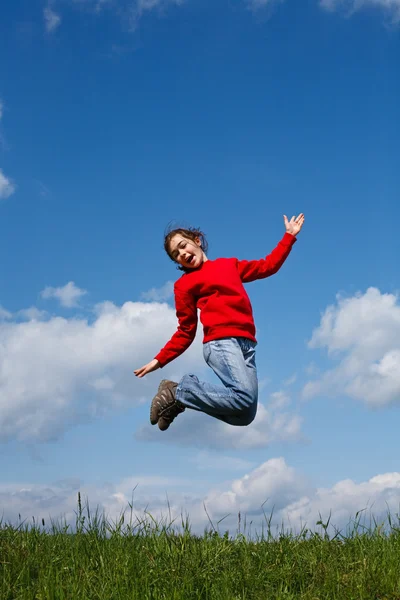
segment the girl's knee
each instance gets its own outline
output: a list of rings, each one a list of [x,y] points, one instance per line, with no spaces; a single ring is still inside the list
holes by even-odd
[[[248,391],[238,394],[239,398],[239,402],[240,408],[239,414],[240,418],[244,425],[250,424],[254,419],[256,415],[258,402],[258,395],[257,390],[252,391],[246,390]]]
[[[249,406],[244,407],[236,416],[235,422],[234,424],[238,426],[247,426],[251,424],[254,420],[256,416],[257,410],[257,400]]]
[[[249,412],[242,417],[240,425],[243,426],[247,426],[251,424],[254,420],[256,415],[257,410],[253,411]]]

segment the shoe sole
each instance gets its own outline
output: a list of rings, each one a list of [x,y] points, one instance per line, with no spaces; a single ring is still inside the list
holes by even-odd
[[[153,399],[150,410],[150,423],[155,426],[158,422],[160,418],[159,411],[159,409],[156,403],[154,402],[154,398],[158,395],[160,391],[165,384],[167,380],[162,380],[159,385],[157,393]]]
[[[161,431],[164,431],[168,429],[171,423],[166,421],[165,421],[163,417],[160,417],[159,421],[158,419],[158,426]]]

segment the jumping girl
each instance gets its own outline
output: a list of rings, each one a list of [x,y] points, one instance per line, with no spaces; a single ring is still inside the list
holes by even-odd
[[[164,248],[171,259],[180,265],[183,274],[174,285],[175,300],[178,328],[170,340],[151,362],[133,372],[140,378],[151,372],[163,367],[183,353],[193,342],[197,328],[197,311],[200,310],[200,319],[204,328],[203,349],[204,359],[224,385],[218,385],[201,381],[193,374],[186,374],[178,383],[163,379],[151,404],[150,421],[152,425],[158,424],[160,430],[165,431],[177,416],[187,408],[197,410],[235,426],[248,426],[254,419],[257,411],[258,393],[258,384],[255,360],[255,348],[257,344],[251,302],[242,284],[274,275],[286,260],[304,223],[304,216],[302,212],[296,219],[293,215],[290,222],[284,214],[286,233],[273,251],[263,259],[250,261],[233,258],[219,258],[211,261],[206,257],[207,244],[204,234],[196,229],[174,229],[165,236]]]

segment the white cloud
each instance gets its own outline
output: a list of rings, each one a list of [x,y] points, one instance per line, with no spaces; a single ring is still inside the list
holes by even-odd
[[[170,428],[160,436],[158,428],[147,425],[142,426],[135,434],[136,439],[156,442],[163,441],[170,441],[178,444],[205,447],[216,449],[250,449],[266,447],[277,441],[298,441],[301,437],[301,426],[302,420],[299,416],[289,412],[281,412],[281,406],[267,406],[259,402],[256,418],[248,427],[234,427],[207,415],[189,409],[179,416]]]
[[[148,301],[154,301],[158,302],[167,300],[173,296],[174,290],[174,281],[167,281],[162,287],[158,288],[153,288],[141,294],[141,299]]]
[[[313,333],[308,347],[315,348],[319,347],[326,348],[330,357],[338,362],[337,366],[327,371],[314,380],[307,383],[303,390],[303,396],[308,397],[345,394],[352,398],[360,400],[371,406],[378,407],[400,402],[400,306],[397,296],[390,294],[383,294],[378,289],[371,287],[366,292],[347,299],[338,296],[336,305],[329,306],[323,315],[319,326]]]
[[[45,7],[43,12],[45,23],[46,30],[49,34],[53,32],[61,25],[61,19],[60,15],[55,12],[50,6]]]
[[[40,310],[33,306],[26,309],[22,309],[15,314],[15,317],[19,317],[25,320],[30,321],[40,321],[45,320],[48,316],[47,311]]]
[[[373,8],[382,9],[388,16],[393,23],[397,23],[400,22],[400,0],[320,0],[320,7],[331,12],[342,9],[346,10],[351,14],[366,8]]]
[[[3,513],[3,521],[14,523],[18,520],[18,515],[29,520],[33,515],[38,522],[43,517],[48,524],[49,514],[54,520],[64,516],[67,522],[74,524],[77,505],[77,492],[81,493],[83,503],[88,498],[92,511],[98,506],[110,519],[117,520],[125,510],[129,521],[130,511],[128,504],[133,503],[132,523],[145,517],[147,510],[158,522],[162,517],[168,521],[178,518],[175,526],[179,527],[179,515],[188,515],[192,532],[201,535],[205,527],[209,527],[207,512],[215,527],[220,520],[220,531],[229,530],[233,536],[237,530],[239,513],[248,526],[252,523],[252,533],[260,533],[265,521],[272,514],[272,532],[284,527],[298,533],[304,525],[313,531],[319,528],[315,525],[320,518],[325,522],[331,514],[331,524],[345,533],[345,528],[358,512],[367,509],[364,515],[366,524],[369,524],[369,510],[378,520],[385,517],[389,509],[393,516],[397,513],[400,488],[400,473],[388,473],[376,475],[367,481],[357,483],[349,479],[339,481],[330,488],[315,488],[303,474],[288,465],[283,458],[272,458],[238,478],[211,487],[205,482],[190,478],[154,476],[129,476],[119,482],[100,485],[85,485],[78,480],[70,479],[49,485],[0,483],[0,506]]]
[[[36,320],[45,320],[48,316],[48,312],[40,310],[33,306],[29,308],[20,310],[14,314],[6,309],[0,305],[0,320],[11,320],[12,318],[31,321]]]
[[[3,522],[17,523],[21,514],[21,519],[26,519],[31,522],[32,516],[39,524],[43,518],[48,525],[50,516],[53,520],[62,520],[74,527],[76,519],[78,492],[80,493],[83,508],[88,498],[91,509],[98,507],[105,513],[110,520],[116,521],[126,509],[129,517],[130,510],[127,503],[133,503],[133,514],[132,523],[137,525],[137,519],[143,520],[146,516],[146,509],[157,518],[168,512],[166,492],[171,503],[171,510],[175,511],[183,499],[194,500],[193,492],[196,488],[196,483],[191,481],[176,477],[148,476],[126,477],[116,484],[106,483],[102,485],[85,485],[78,479],[69,479],[56,482],[49,485],[44,485],[28,483],[17,484],[9,483],[0,483],[0,517]]]
[[[94,320],[90,324],[86,319],[53,317],[46,320],[38,320],[38,312],[24,311],[24,318],[33,317],[28,321],[21,322],[16,312],[16,320],[10,321],[10,313],[5,311],[2,316],[9,320],[0,323],[0,442],[12,439],[42,441],[55,439],[76,422],[85,422],[109,411],[150,401],[162,377],[172,378],[170,365],[143,379],[134,377],[133,370],[148,362],[164,345],[176,329],[176,314],[167,304],[128,302],[120,307],[108,302],[97,306]],[[199,337],[184,355],[174,362],[173,375],[182,376],[185,371],[195,366],[199,371],[200,343]]]
[[[278,392],[274,392],[270,395],[270,399],[269,408],[272,409],[278,410],[287,407],[290,403],[290,398],[287,393],[286,393],[282,391],[276,391]]]
[[[0,305],[0,320],[12,319],[12,313],[5,309]]]
[[[365,482],[357,483],[350,479],[343,480],[337,483],[331,488],[322,488],[315,490],[312,494],[308,494],[286,507],[284,513],[289,521],[297,524],[306,522],[311,525],[319,519],[320,514],[325,523],[331,514],[332,525],[342,529],[348,524],[350,517],[355,518],[357,512],[367,510],[365,516],[367,525],[369,518],[369,512],[375,515],[378,520],[384,518],[388,510],[393,515],[398,512],[400,489],[400,473],[395,472],[375,476]]]
[[[62,306],[69,308],[77,307],[79,298],[87,294],[87,291],[82,289],[78,288],[73,281],[69,281],[65,286],[56,288],[52,287],[46,287],[41,293],[41,297],[45,299],[53,298],[57,298]]]
[[[278,512],[304,494],[309,488],[306,479],[293,468],[288,466],[283,458],[272,458],[241,478],[232,481],[227,490],[221,485],[208,493],[204,501],[211,518],[220,519],[225,514],[230,513],[237,515],[239,511],[251,516],[262,514],[262,505],[269,500],[271,508],[272,504]]]
[[[173,515],[178,516],[182,511],[182,506],[186,510],[195,529],[200,533],[208,522],[208,517],[204,513],[204,504],[214,525],[223,519],[220,530],[234,533],[237,529],[239,512],[248,525],[252,522],[252,531],[261,532],[262,526],[266,527],[265,514],[268,519],[272,515],[271,524],[274,531],[280,530],[283,523],[284,528],[299,532],[304,525],[313,530],[318,529],[316,523],[321,519],[326,522],[331,514],[331,525],[343,531],[358,512],[368,508],[379,519],[385,517],[388,509],[394,516],[397,512],[400,489],[400,473],[388,473],[376,476],[365,482],[357,483],[351,480],[340,481],[331,488],[315,488],[309,480],[300,472],[289,466],[283,458],[272,458],[239,478],[212,488],[199,500],[195,497],[186,502],[176,496]],[[368,511],[365,515],[368,524]]]
[[[232,517],[225,522],[235,526],[235,518],[239,511],[253,520],[254,525],[260,528],[263,502],[267,516],[273,510],[273,525],[278,528],[282,523],[287,527],[299,532],[304,524],[313,530],[320,516],[325,523],[331,513],[331,524],[341,530],[347,526],[351,518],[355,518],[357,512],[369,508],[380,519],[390,510],[393,515],[397,513],[400,488],[400,473],[388,473],[376,476],[365,482],[357,483],[349,479],[340,481],[330,488],[315,488],[303,474],[287,465],[283,458],[275,458],[269,460],[239,479],[235,480],[227,487],[225,484],[209,491],[204,501],[211,518],[215,521],[230,513]]]
[[[15,191],[16,187],[14,183],[9,179],[5,176],[1,169],[0,170],[0,199],[3,198],[7,198],[12,195]]]
[[[1,120],[3,115],[4,105],[1,99],[0,100],[0,120]]]

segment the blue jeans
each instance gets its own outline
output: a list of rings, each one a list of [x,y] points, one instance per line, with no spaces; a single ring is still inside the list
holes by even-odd
[[[186,407],[200,411],[232,425],[241,426],[249,425],[254,419],[257,411],[258,393],[258,383],[255,359],[255,351],[256,343],[246,338],[240,337],[231,337],[211,341],[203,344],[203,353],[205,360],[222,382],[223,386],[201,381],[193,374],[185,375],[179,383],[176,392],[176,398]]]

